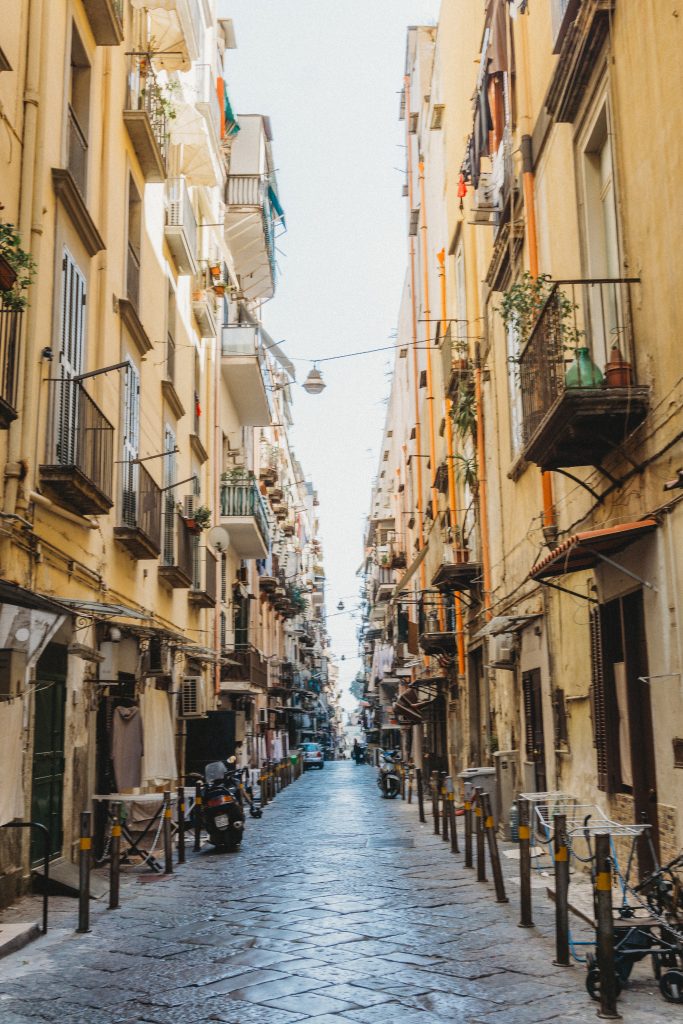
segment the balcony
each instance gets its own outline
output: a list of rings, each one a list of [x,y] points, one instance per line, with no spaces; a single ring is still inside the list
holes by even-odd
[[[271,424],[271,412],[263,374],[264,368],[265,356],[258,328],[253,326],[224,326],[222,330],[222,368],[223,376],[240,422],[244,426],[262,426]]]
[[[588,88],[601,51],[609,35],[611,22],[617,0],[552,0],[552,7],[554,52],[559,56],[545,101],[547,112],[559,122],[574,122]]]
[[[227,652],[226,657],[230,663],[221,667],[221,691],[231,693],[247,693],[255,690],[266,691],[268,683],[268,662],[258,650],[251,644],[236,647],[234,651]]]
[[[279,447],[262,440],[260,445],[259,454],[259,479],[265,483],[267,487],[273,488],[278,478],[279,458]]]
[[[148,15],[149,47],[152,53],[155,66],[169,72],[190,70],[192,62],[200,59],[204,43],[205,23],[201,11],[202,3],[198,0],[131,0],[132,7],[136,9],[147,9]]]
[[[16,408],[18,396],[18,366],[19,348],[23,312],[2,306],[0,310],[0,429],[6,429],[17,416]]]
[[[198,269],[196,260],[197,246],[197,224],[188,189],[184,178],[179,177],[168,180],[166,195],[166,210],[165,239],[180,274],[196,275]]]
[[[215,316],[215,299],[206,270],[201,270],[195,278],[192,296],[192,303],[193,313],[198,326],[201,337],[216,338],[218,331]]]
[[[577,466],[598,466],[611,451],[625,441],[646,416],[648,407],[648,388],[638,384],[631,314],[630,291],[633,279],[555,281],[519,358],[522,405],[524,458],[546,470]]]
[[[166,492],[163,522],[163,535],[162,556],[158,571],[159,581],[172,589],[187,589],[192,586],[194,574],[192,535],[188,529],[184,519],[176,510],[174,500]]]
[[[270,546],[270,536],[265,505],[257,485],[252,480],[242,482],[226,482],[221,485],[221,504],[220,515],[221,523],[229,532],[231,546],[240,559],[262,559],[268,557]]]
[[[220,146],[221,137],[222,113],[217,91],[216,84],[211,65],[205,64],[199,64],[195,68],[196,107],[205,118],[212,138],[216,146]]]
[[[114,427],[87,393],[80,382],[69,380],[51,380],[50,385],[50,403],[53,427],[48,450],[50,462],[40,466],[40,479],[42,491],[59,504],[82,515],[106,514],[113,505],[113,451]]]
[[[208,549],[200,547],[195,537],[193,564],[194,568],[192,587],[188,595],[190,604],[198,608],[215,608],[217,597],[217,558]]]
[[[226,207],[225,222],[227,242],[233,254],[236,271],[240,279],[243,292],[248,300],[263,300],[273,297],[276,280],[275,233],[276,225],[281,219],[277,197],[266,176],[261,174],[230,174],[227,179],[225,197]]]
[[[444,559],[432,578],[431,585],[444,593],[460,593],[478,587],[482,577],[482,565],[478,562],[469,562],[469,549],[456,549],[444,551]]]
[[[83,4],[96,44],[103,46],[117,46],[123,41],[123,0],[83,0]]]
[[[420,601],[419,609],[418,636],[419,645],[423,652],[429,655],[448,654],[453,655],[456,650],[455,619],[454,605],[450,595],[442,594],[437,591],[425,591]]]
[[[163,182],[166,177],[166,166],[168,147],[168,135],[167,104],[161,87],[150,69],[146,58],[132,56],[129,70],[126,103],[123,116],[133,148],[137,156],[143,176],[147,182]]]
[[[161,551],[161,530],[162,492],[143,465],[139,463],[127,462],[122,465],[122,483],[121,524],[114,529],[114,537],[136,560],[147,560],[156,559]]]

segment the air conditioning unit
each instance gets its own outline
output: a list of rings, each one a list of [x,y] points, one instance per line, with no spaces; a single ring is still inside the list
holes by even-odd
[[[259,725],[268,725],[268,713],[267,709],[261,708],[259,710]]]
[[[498,829],[502,837],[507,840],[511,840],[510,817],[509,812],[520,788],[518,751],[498,751],[493,754],[493,758],[496,771],[496,783],[499,809],[500,809]]]
[[[206,713],[206,702],[203,676],[185,676],[181,682],[179,698],[179,716],[183,718],[193,718],[204,717]]]
[[[506,669],[512,670],[515,666],[516,646],[516,635],[513,633],[501,633],[491,637],[489,641],[489,666],[493,668]]]
[[[472,208],[475,223],[487,224],[491,222],[491,214],[499,212],[498,197],[499,193],[493,179],[493,175],[489,172],[480,174],[478,186],[474,193],[474,200]]]

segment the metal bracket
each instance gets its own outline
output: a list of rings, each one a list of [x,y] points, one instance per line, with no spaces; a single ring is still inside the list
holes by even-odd
[[[557,468],[552,471],[561,474],[568,478],[580,486],[588,491],[598,504],[601,504],[604,499],[604,497],[596,492],[589,484],[583,481],[565,469]],[[613,483],[617,482],[610,477]],[[599,466],[595,468],[602,469]]]
[[[547,580],[538,580],[539,583],[543,585],[570,595],[587,601],[595,604],[599,603],[597,599],[575,591],[557,584],[548,582]]]
[[[614,568],[638,582],[649,589],[654,593],[658,592],[658,588],[635,573],[616,562],[612,559],[596,550],[591,549],[594,555]]]

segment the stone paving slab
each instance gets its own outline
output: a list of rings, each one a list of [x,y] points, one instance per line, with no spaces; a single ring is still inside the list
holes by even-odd
[[[534,891],[535,928],[520,931],[514,860],[505,859],[510,904],[498,906],[491,883],[480,883],[428,824],[420,825],[415,803],[381,801],[374,783],[374,770],[342,762],[328,765],[325,773],[309,774],[277,797],[259,821],[248,821],[244,845],[238,853],[218,855],[205,847],[171,875],[143,884],[144,868],[123,871],[120,911],[110,913],[102,901],[92,907],[92,932],[76,936],[77,903],[67,898],[52,899],[50,934],[0,962],[0,1024],[257,1024],[535,1024],[584,1024],[595,1019],[597,1007],[584,990],[584,969],[553,967],[554,909],[543,900],[544,877]],[[683,1024],[683,1008],[663,1002],[645,965],[640,964],[619,1003],[626,1024]],[[39,901],[27,898],[0,915],[7,924],[36,917]]]

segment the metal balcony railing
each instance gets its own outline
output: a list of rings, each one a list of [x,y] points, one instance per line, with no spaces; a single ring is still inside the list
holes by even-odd
[[[430,634],[446,633],[455,631],[455,611],[453,599],[449,593],[445,595],[438,592],[427,591],[423,593],[419,606],[418,632],[421,637]]]
[[[266,691],[268,682],[268,663],[257,648],[250,643],[241,644],[237,643],[234,651],[228,651],[229,664],[222,666],[221,671],[221,682],[248,682]]]
[[[266,509],[263,499],[255,482],[247,482],[243,483],[224,483],[221,487],[221,518],[252,516],[255,520],[260,534],[265,546],[270,548],[270,536]]]
[[[3,306],[0,310],[0,426],[6,427],[16,416],[18,360],[22,315],[21,311],[10,309]]]
[[[228,206],[249,207],[261,207],[267,199],[267,182],[261,174],[229,174],[226,183],[225,201]]]
[[[179,227],[183,229],[187,240],[189,250],[195,257],[198,250],[198,234],[196,220],[185,178],[181,177],[168,179],[167,185],[166,208],[166,224],[170,227]]]
[[[130,242],[128,242],[127,249],[126,282],[126,291],[127,297],[133,305],[138,312],[139,310],[140,272],[140,257],[137,248]]]
[[[262,355],[263,350],[260,341],[259,329],[252,326],[223,326],[222,331],[222,356]]]
[[[68,142],[68,168],[81,194],[85,198],[87,185],[87,169],[88,141],[80,125],[77,117],[70,103],[67,110]]]
[[[522,338],[522,346],[519,358],[519,381],[521,389],[524,443],[528,442],[553,404],[567,389],[568,379],[572,388],[594,389],[599,386],[597,369],[601,378],[610,360],[611,347],[615,344],[628,368],[629,385],[636,385],[636,369],[630,296],[630,287],[637,279],[579,279],[554,282],[526,342]],[[588,358],[577,358],[577,350],[588,349]],[[573,364],[577,372],[567,377]],[[594,367],[587,374],[581,367]],[[583,371],[585,380],[580,379]]]
[[[141,463],[127,462],[122,465],[122,483],[121,526],[140,530],[156,548],[161,549],[161,531],[162,491]]]
[[[194,547],[193,558],[193,582],[192,589],[205,594],[215,603],[218,595],[217,584],[217,557],[206,548],[201,546],[197,543]]]
[[[76,469],[103,494],[111,498],[113,490],[113,450],[114,428],[80,382],[66,379],[50,381],[51,404],[54,414],[53,440],[51,445],[53,465]]]
[[[184,518],[177,512],[174,499],[167,492],[164,504],[163,531],[162,566],[177,568],[183,576],[187,578],[189,586],[193,576],[193,565],[192,536],[186,525]]]
[[[132,55],[129,68],[126,105],[126,109],[145,111],[148,117],[151,129],[165,165],[168,155],[168,102],[164,97],[162,89],[150,67],[147,57]]]

